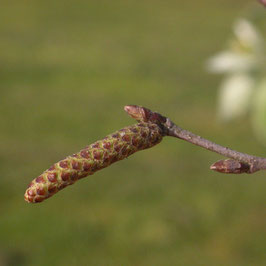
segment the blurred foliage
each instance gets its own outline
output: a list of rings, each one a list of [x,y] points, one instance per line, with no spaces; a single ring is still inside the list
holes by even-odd
[[[205,72],[202,65],[207,58],[223,47],[224,40],[229,36],[232,23],[249,1],[176,1],[172,0],[160,1],[107,0],[93,1],[3,1],[1,3],[0,16],[0,111],[0,163],[1,171],[0,188],[0,265],[193,265],[265,265],[265,179],[263,173],[253,175],[227,176],[209,171],[208,166],[221,157],[215,154],[175,139],[167,138],[159,145],[149,150],[138,153],[129,158],[97,173],[64,190],[42,204],[31,205],[24,202],[23,195],[28,183],[53,163],[78,150],[84,146],[134,121],[125,115],[121,107],[127,104],[139,104],[165,114],[182,127],[235,149],[263,156],[266,152],[253,137],[248,121],[244,118],[229,126],[215,123],[216,91],[220,78]],[[255,4],[246,8],[256,9]]]

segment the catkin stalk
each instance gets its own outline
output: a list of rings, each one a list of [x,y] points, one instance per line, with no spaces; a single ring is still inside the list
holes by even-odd
[[[44,200],[52,196],[59,191],[68,186],[73,184],[80,179],[93,174],[97,171],[125,158],[138,151],[149,148],[161,142],[163,135],[159,125],[152,123],[139,122],[141,123],[126,127],[114,133],[107,136],[103,139],[96,142],[88,146],[77,153],[67,157],[53,165],[42,174],[30,183],[25,193],[24,197],[27,202],[34,203],[42,202]]]

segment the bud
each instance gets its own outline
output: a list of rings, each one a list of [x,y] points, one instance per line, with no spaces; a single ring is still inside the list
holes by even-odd
[[[225,160],[220,160],[211,165],[210,169],[221,173],[242,174],[240,173],[249,173],[250,167],[248,164],[231,159],[227,159]]]
[[[147,108],[135,105],[128,105],[124,107],[124,109],[130,116],[138,121],[149,122],[159,124],[165,123],[166,121],[166,117],[165,117],[160,114],[156,112],[154,112]]]
[[[93,174],[97,171],[106,167],[117,161],[121,160],[138,151],[152,147],[161,142],[163,136],[161,130],[158,125],[151,123],[146,123],[143,122],[127,127],[107,136],[103,139],[96,142],[88,146],[77,153],[67,157],[52,166],[29,184],[28,188],[25,193],[24,197],[27,202],[35,203],[40,202],[50,197],[59,191],[68,186],[73,184],[80,179]]]

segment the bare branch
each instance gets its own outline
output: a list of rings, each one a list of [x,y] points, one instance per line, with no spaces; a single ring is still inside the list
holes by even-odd
[[[266,169],[266,158],[262,158],[238,152],[214,143],[179,127],[169,119],[156,112],[153,112],[146,108],[134,105],[127,105],[124,109],[131,117],[139,121],[138,124],[123,128],[86,147],[79,152],[69,156],[53,165],[30,183],[24,195],[26,201],[32,203],[37,203],[49,198],[64,188],[73,184],[77,181],[102,169],[116,162],[126,158],[136,152],[142,150],[153,147],[154,145],[159,144],[164,136],[172,136],[189,142],[232,159],[221,160],[211,165],[210,169],[223,173],[232,173],[236,174],[245,173],[253,173],[257,171]]]
[[[169,119],[156,112],[154,112],[144,107],[131,105],[125,107],[125,110],[129,115],[138,120],[142,120],[158,124],[161,128],[164,135],[178,138],[184,140],[213,152],[215,152],[233,160],[223,160],[213,164],[210,169],[223,173],[253,173],[262,170],[266,170],[266,158],[259,157],[236,151],[229,148],[220,145],[203,138],[197,135],[178,126]]]

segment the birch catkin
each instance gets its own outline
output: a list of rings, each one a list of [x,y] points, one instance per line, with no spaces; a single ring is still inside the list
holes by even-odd
[[[115,162],[121,160],[138,151],[149,148],[161,142],[163,135],[159,126],[155,123],[139,122],[141,123],[126,127],[114,133],[107,136],[103,139],[96,142],[88,146],[77,153],[67,157],[52,166],[42,174],[30,183],[25,193],[24,197],[27,202],[34,203],[41,202],[64,188],[89,175],[93,174],[97,171],[110,165]]]

